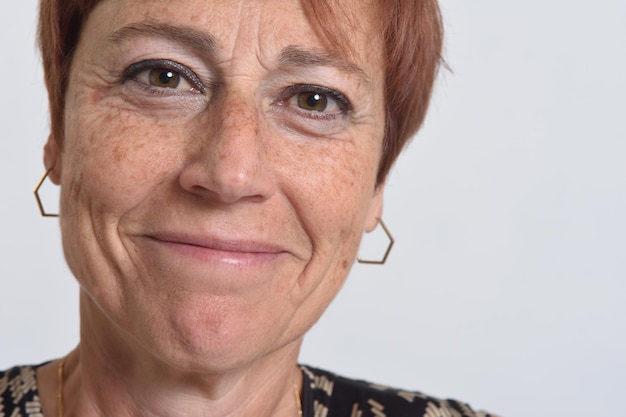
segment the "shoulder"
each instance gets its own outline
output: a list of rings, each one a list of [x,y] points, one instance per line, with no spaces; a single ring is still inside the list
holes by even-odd
[[[0,415],[12,416],[14,415],[33,416],[41,416],[41,408],[38,394],[36,376],[36,367],[32,366],[19,366],[3,371],[0,370]]]
[[[302,366],[304,381],[303,405],[310,410],[315,417],[450,417],[496,417],[485,412],[475,411],[467,404],[454,400],[442,400],[414,391],[408,391],[377,385],[364,381],[345,378],[323,370]]]

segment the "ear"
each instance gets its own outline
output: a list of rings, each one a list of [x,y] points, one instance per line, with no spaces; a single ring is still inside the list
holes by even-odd
[[[61,149],[56,139],[51,135],[50,135],[44,147],[44,165],[46,170],[50,170],[48,177],[54,184],[59,185],[61,178],[61,172],[62,162],[61,164],[62,154]]]
[[[367,216],[365,224],[365,231],[369,233],[374,230],[377,226],[382,215],[383,210],[383,206],[384,184],[380,184],[376,186],[369,210]]]

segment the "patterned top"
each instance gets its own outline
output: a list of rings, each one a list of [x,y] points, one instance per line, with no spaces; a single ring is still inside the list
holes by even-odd
[[[420,393],[398,390],[376,385],[363,381],[348,379],[319,369],[301,366],[304,379],[302,404],[305,417],[456,417],[491,417],[486,412],[475,412],[466,404],[452,400],[439,400]],[[36,377],[36,366],[23,366],[0,372],[0,417],[43,417],[38,392]]]

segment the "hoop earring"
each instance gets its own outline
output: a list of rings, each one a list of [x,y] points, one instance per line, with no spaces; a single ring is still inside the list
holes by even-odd
[[[378,218],[378,221],[389,240],[389,243],[385,252],[381,260],[368,260],[362,259],[358,254],[357,258],[357,262],[361,264],[377,264],[381,265],[385,263],[392,248],[395,242],[395,241],[391,234],[384,223],[381,218]]]
[[[34,190],[35,197],[38,205],[38,207],[42,217],[59,217],[59,215],[57,214],[51,213],[47,213],[44,208],[38,192],[41,187],[47,178],[49,174],[52,170],[52,168],[48,168],[37,184]]]

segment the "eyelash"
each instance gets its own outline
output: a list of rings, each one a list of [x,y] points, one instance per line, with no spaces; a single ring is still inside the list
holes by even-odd
[[[124,82],[133,80],[134,81],[141,84],[151,92],[161,92],[167,88],[156,87],[137,80],[138,75],[145,71],[158,69],[171,70],[179,75],[193,87],[198,89],[200,93],[205,93],[207,89],[204,84],[195,74],[195,73],[185,66],[174,61],[163,59],[159,59],[155,60],[146,60],[135,63],[131,65],[122,72],[122,79]]]
[[[121,77],[123,82],[134,81],[153,94],[174,93],[188,93],[188,91],[180,91],[151,85],[137,79],[142,72],[157,69],[170,70],[178,74],[193,87],[203,94],[207,93],[207,88],[197,75],[187,67],[175,61],[164,59],[151,59],[138,62],[131,65],[124,70]],[[303,93],[309,93],[320,94],[333,101],[340,108],[340,113],[331,113],[317,112],[297,107],[293,110],[306,117],[316,120],[328,120],[346,116],[352,109],[352,105],[346,96],[340,92],[331,88],[321,86],[312,84],[296,84],[283,89],[276,104],[283,107],[292,99]]]

